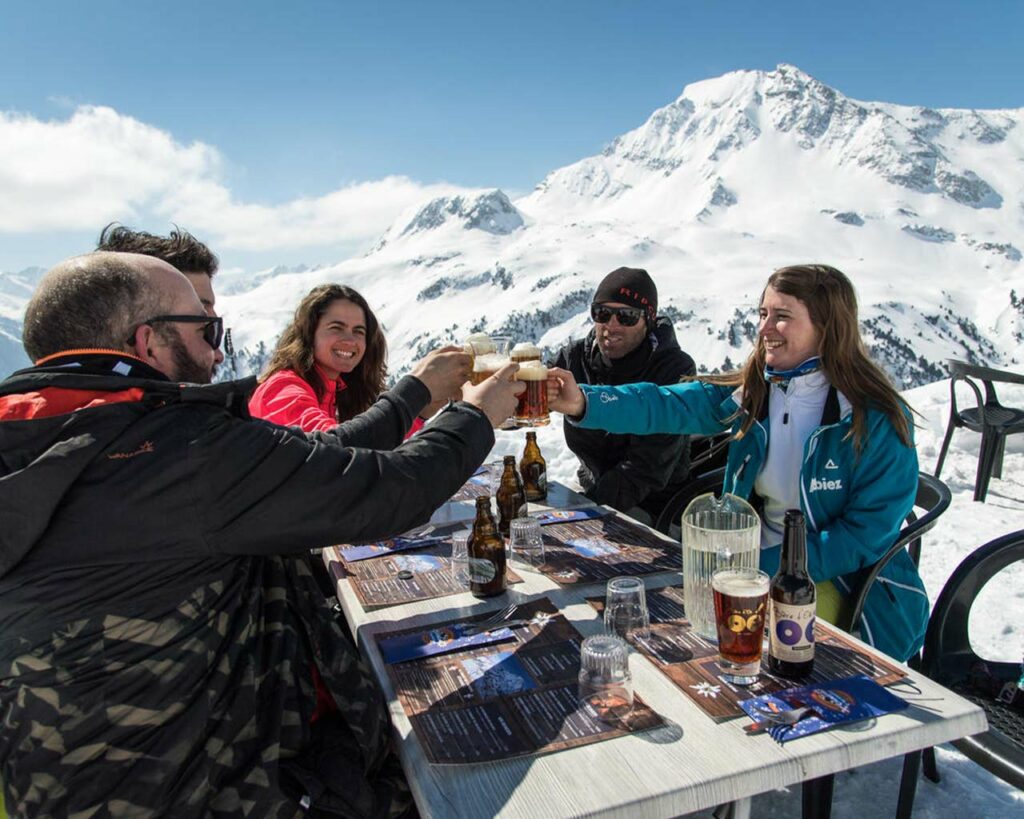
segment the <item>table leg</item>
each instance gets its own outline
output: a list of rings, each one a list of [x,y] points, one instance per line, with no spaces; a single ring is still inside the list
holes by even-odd
[[[717,807],[713,812],[714,819],[750,819],[751,809],[751,798],[747,797]]]
[[[829,819],[831,814],[834,779],[833,774],[815,779],[804,781],[802,789],[802,819]]]

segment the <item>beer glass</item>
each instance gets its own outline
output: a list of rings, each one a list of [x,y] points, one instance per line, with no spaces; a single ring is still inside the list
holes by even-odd
[[[580,670],[578,680],[578,691],[580,703],[603,721],[615,722],[626,718],[632,709],[633,701],[632,677],[628,665],[628,647],[621,638],[609,635],[595,635],[586,638],[581,645]]]
[[[631,637],[648,637],[650,633],[650,624],[644,584],[638,577],[617,577],[608,581],[606,589],[606,598],[604,612],[605,632],[627,639]]]
[[[717,568],[732,566],[757,567],[759,558],[760,532],[760,520],[755,510],[744,500],[732,494],[726,494],[719,500],[710,492],[693,499],[682,515],[681,524],[685,612],[695,631],[708,640],[716,640],[716,633],[711,585],[711,576]]]
[[[469,570],[468,548],[469,530],[456,531],[452,536],[451,571],[455,582],[462,587],[468,589],[470,581]]]
[[[539,361],[531,360],[521,364],[516,377],[524,382],[526,386],[524,390],[518,397],[518,403],[514,416],[517,427],[535,427],[547,425],[550,421],[548,407],[547,380],[547,368]]]
[[[545,562],[545,552],[540,523],[536,519],[525,517],[520,517],[512,520],[510,524],[510,536],[509,540],[510,558],[514,561],[535,567],[543,566]]]
[[[529,361],[541,362],[541,350],[535,345],[529,342],[520,342],[513,347],[510,353],[510,357],[513,362],[521,365]]]
[[[471,335],[464,346],[470,351],[473,357],[473,366],[470,378],[472,384],[477,385],[481,383],[500,369],[509,362],[509,346],[511,339],[507,336],[488,336],[481,334]]]
[[[756,682],[760,671],[764,626],[767,612],[768,574],[758,569],[738,567],[717,569],[712,576],[712,584],[719,649],[719,665],[723,679],[736,685],[750,685]]]

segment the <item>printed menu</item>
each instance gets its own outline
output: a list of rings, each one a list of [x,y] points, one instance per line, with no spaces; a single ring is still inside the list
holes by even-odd
[[[621,575],[640,575],[680,570],[682,559],[679,545],[660,536],[651,529],[616,515],[609,515],[595,519],[577,520],[544,526],[543,531],[546,554],[546,565],[540,570],[559,585],[572,585],[606,580]]]
[[[390,664],[386,668],[400,702],[429,761],[436,764],[471,764],[561,750],[662,726],[663,720],[637,697],[627,718],[605,723],[593,709],[578,702],[577,691],[582,637],[546,597],[521,604],[512,616],[517,619],[530,619],[530,624],[512,629],[514,639],[461,651]],[[440,623],[423,632],[425,640],[434,640],[446,628]],[[415,630],[376,635],[378,644]]]
[[[451,549],[451,533],[433,539],[432,543],[416,550],[386,553],[374,558],[345,561],[344,553],[345,546],[333,546],[324,550],[328,557],[328,568],[335,581],[347,579],[364,609],[368,610],[467,592],[467,588],[456,581],[452,572]],[[509,567],[506,580],[510,584],[522,583],[522,578]]]
[[[720,677],[717,645],[702,638],[685,617],[682,589],[675,586],[646,591],[651,624],[650,638],[632,638],[631,643],[646,656],[713,719],[718,722],[743,715],[741,701],[791,688],[798,683],[768,673],[764,664],[758,681],[751,686],[735,686]],[[799,683],[814,684],[860,674],[883,686],[893,683],[905,677],[905,672],[895,665],[864,651],[842,632],[818,620],[815,624],[815,659],[813,673]],[[588,598],[588,602],[599,611],[603,610],[603,598]]]

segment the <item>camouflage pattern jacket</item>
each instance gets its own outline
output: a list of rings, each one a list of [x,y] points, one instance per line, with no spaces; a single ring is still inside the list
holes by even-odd
[[[386,708],[367,669],[318,594],[307,563],[309,548],[389,536],[426,521],[484,459],[495,439],[483,414],[457,403],[406,444],[402,435],[430,398],[422,382],[406,376],[365,414],[330,432],[308,434],[248,418],[240,384],[174,385],[136,359],[93,354],[73,356],[14,374],[0,385],[0,777],[11,816],[298,816],[307,805],[347,817],[379,816],[401,806]],[[314,665],[338,709],[310,725],[316,701]]]

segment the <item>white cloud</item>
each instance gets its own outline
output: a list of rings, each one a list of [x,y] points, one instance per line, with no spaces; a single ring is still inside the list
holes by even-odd
[[[424,185],[401,175],[354,183],[314,198],[302,198],[272,205],[238,202],[222,178],[222,159],[218,149],[200,142],[183,145],[167,132],[102,106],[79,106],[67,120],[44,121],[12,112],[0,112],[0,232],[15,234],[43,231],[96,230],[113,219],[132,225],[158,220],[177,223],[209,240],[219,250],[267,250],[365,242],[381,234],[404,209],[430,198],[463,190],[448,184]]]

